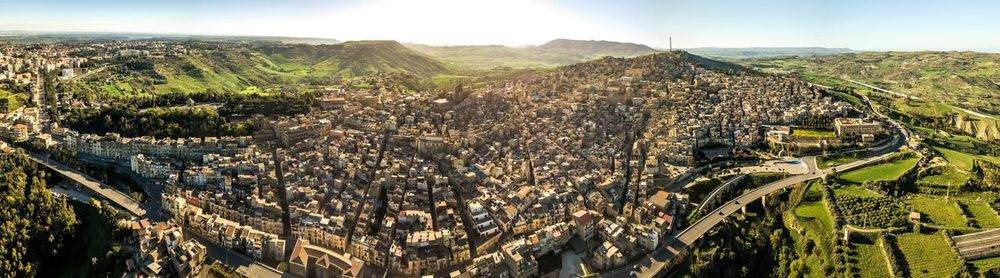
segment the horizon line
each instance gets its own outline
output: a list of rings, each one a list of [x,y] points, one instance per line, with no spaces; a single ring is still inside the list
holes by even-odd
[[[135,31],[80,31],[44,30],[0,29],[0,37],[15,35],[65,35],[78,34],[101,35],[133,35],[195,37],[229,37],[234,38],[243,37],[309,39],[332,40],[341,43],[355,41],[381,41],[389,40],[404,44],[415,44],[436,47],[481,46],[502,46],[514,48],[522,48],[528,46],[540,46],[533,44],[522,45],[499,44],[435,44],[416,42],[407,42],[394,39],[374,39],[344,40],[330,37],[310,36],[300,36],[251,34],[226,34],[151,32]],[[939,52],[967,52],[1000,53],[1000,47],[992,48],[867,48],[855,48],[844,46],[821,46],[813,45],[811,46],[708,46],[676,47],[681,50],[705,48],[728,49],[764,49],[787,48],[812,48],[835,49],[846,49],[852,52],[922,52],[926,51]],[[619,41],[603,39],[576,39],[560,37],[551,39],[547,42],[560,39],[582,41],[600,41],[635,44],[649,47],[655,50],[667,50],[668,47],[655,46],[646,44],[626,41]]]

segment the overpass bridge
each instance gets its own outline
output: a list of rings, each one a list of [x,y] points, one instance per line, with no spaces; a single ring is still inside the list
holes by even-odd
[[[92,178],[84,174],[73,168],[51,159],[43,155],[28,150],[24,150],[28,158],[40,165],[44,166],[61,175],[81,185],[82,185],[128,212],[134,216],[140,217],[146,215],[146,211],[141,204],[128,195],[114,189],[100,181]]]

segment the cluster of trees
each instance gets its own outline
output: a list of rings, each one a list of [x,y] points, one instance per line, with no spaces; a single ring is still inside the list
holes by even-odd
[[[64,199],[57,198],[48,191],[46,184],[47,174],[39,169],[25,157],[23,153],[0,154],[0,272],[5,276],[19,277],[24,276],[35,276],[40,270],[43,261],[54,261],[59,256],[66,238],[72,234],[78,221],[73,210]]]
[[[148,98],[133,98],[119,101],[102,108],[73,108],[63,111],[63,124],[81,132],[100,134],[115,132],[129,137],[148,135],[159,137],[243,136],[253,133],[253,123],[248,121],[236,123],[229,120],[233,116],[246,116],[254,114],[273,115],[290,115],[308,113],[315,103],[315,94],[307,93],[267,95],[222,93],[210,91],[203,93],[186,94],[180,93],[169,93]],[[182,105],[191,102],[204,102],[221,103],[221,107],[217,108],[204,106],[186,107]],[[157,108],[165,106],[180,106],[169,108]]]
[[[969,182],[974,186],[983,190],[993,190],[1000,189],[1000,164],[981,159],[974,160],[971,172],[971,177]]]
[[[716,243],[715,248],[694,251],[689,259],[688,270],[693,277],[747,277],[756,276],[763,273],[771,273],[778,277],[800,277],[804,270],[804,265],[796,257],[791,237],[781,227],[780,215],[774,216],[765,216],[745,222],[734,221],[724,222],[717,228],[717,232],[709,236],[708,241]]]
[[[847,224],[864,227],[883,227],[881,228],[901,226],[905,224],[905,205],[897,199],[890,197],[870,197],[864,198],[851,195],[842,195],[836,197],[835,201],[838,211]]]
[[[231,123],[214,109],[209,107],[199,107],[164,109],[157,108],[142,110],[138,109],[133,106],[119,105],[113,105],[106,108],[98,109],[92,108],[72,109],[67,112],[63,120],[65,125],[81,132],[101,134],[115,132],[130,137],[149,135],[157,137],[189,137],[222,136],[229,135],[236,136],[249,135],[252,131],[252,124],[248,122],[236,123]]]

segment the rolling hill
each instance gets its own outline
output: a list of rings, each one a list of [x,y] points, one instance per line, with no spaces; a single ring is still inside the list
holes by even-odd
[[[266,46],[259,49],[263,55],[274,63],[268,66],[276,66],[275,70],[284,71],[305,71],[314,76],[331,75],[345,77],[358,76],[381,72],[407,74],[426,78],[441,74],[448,74],[454,72],[448,66],[435,59],[406,47],[395,41],[350,41],[334,45],[276,45]]]
[[[602,56],[625,57],[632,57],[660,52],[646,45],[631,43],[607,41],[603,41],[559,39],[555,39],[537,47],[538,49],[575,54],[593,58]]]
[[[683,49],[691,53],[702,56],[715,58],[728,59],[760,58],[788,56],[811,56],[839,54],[856,52],[847,48],[800,47],[764,47],[734,48],[702,47],[698,48],[693,48]]]
[[[800,75],[815,82],[841,80],[834,85],[852,86],[843,79],[859,81],[913,97],[909,99],[896,97],[891,104],[900,113],[935,119],[945,122],[964,133],[982,140],[1000,140],[1000,125],[996,115],[1000,114],[1000,54],[973,52],[949,52],[923,51],[919,52],[870,52],[804,57],[789,57],[745,60],[740,62],[755,68],[774,69]],[[949,121],[950,115],[962,115],[963,119]]]
[[[522,68],[544,68],[577,63],[600,58],[604,56],[623,57],[633,57],[659,52],[647,46],[638,44],[604,41],[584,41],[557,39],[540,46],[512,47],[497,45],[473,46],[433,46],[417,44],[406,44],[407,47],[426,54],[461,69],[474,70],[483,70],[499,67]]]
[[[263,43],[256,45],[228,44],[224,47],[216,47],[214,43],[209,46],[187,54],[162,58],[134,57],[111,60],[106,69],[71,85],[74,91],[91,96],[129,97],[170,92],[187,93],[210,91],[232,93],[261,93],[262,89],[273,85],[290,84],[307,80],[320,81],[331,81],[335,79],[361,77],[377,73],[389,73],[425,79],[454,72],[441,62],[405,47],[394,41],[353,41],[332,45],[322,45]]]

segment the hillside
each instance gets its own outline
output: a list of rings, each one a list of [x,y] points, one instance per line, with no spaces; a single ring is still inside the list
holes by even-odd
[[[336,79],[346,79],[366,76],[377,73],[391,73],[424,79],[453,72],[441,62],[407,48],[394,41],[360,41],[331,45],[319,45],[266,43],[256,46],[215,42],[194,48],[189,54],[161,57],[125,57],[112,59],[105,67],[67,86],[83,98],[92,100],[97,97],[129,97],[167,93],[223,92],[230,93],[268,93],[266,88],[303,82],[330,82]]]
[[[472,46],[434,46],[415,44],[406,44],[410,48],[436,58],[450,65],[467,69],[489,69],[497,67],[526,68],[540,68],[571,64],[587,60],[587,57],[580,55],[550,51],[536,48],[517,48],[498,45]]]
[[[969,52],[866,52],[858,53],[796,58],[782,58],[751,61],[751,65],[757,67],[775,67],[787,70],[847,78],[879,85],[884,88],[905,94],[941,100],[948,103],[987,114],[1000,115],[1000,73],[1000,54]]]
[[[109,60],[107,64],[76,81],[66,84],[68,90],[78,94],[77,99],[92,99],[99,97],[127,98],[131,97],[174,92],[179,93],[189,93],[213,91],[218,92],[240,92],[252,86],[262,86],[266,84],[280,84],[289,80],[288,76],[278,74],[262,66],[270,62],[250,49],[240,47],[198,49],[185,55],[158,58],[150,57],[123,57]]]
[[[576,54],[591,57],[611,56],[616,57],[630,57],[643,55],[660,52],[646,45],[631,43],[604,41],[592,41],[580,40],[556,39],[537,47],[537,48],[546,50]]]
[[[810,81],[851,87],[866,92],[870,90],[844,80],[847,79],[858,81],[892,91],[899,94],[914,97],[909,99],[899,96],[884,95],[885,102],[895,110],[927,125],[932,121],[940,123],[935,128],[951,128],[982,140],[995,140],[1000,138],[1000,127],[997,120],[1000,107],[1000,54],[969,52],[869,52],[806,57],[792,57],[746,60],[741,62],[755,68],[781,71],[799,75]]]
[[[408,48],[395,41],[351,41],[333,45],[276,45],[261,47],[259,51],[274,63],[269,65],[272,69],[284,72],[299,72],[304,71],[313,76],[337,76],[344,77],[359,76],[376,73],[396,73],[407,74],[426,78],[441,74],[447,74],[453,72],[446,65],[432,58]]]
[[[855,52],[853,50],[846,48],[801,47],[765,47],[733,48],[701,47],[699,48],[689,48],[684,50],[694,54],[709,57],[727,59],[761,58],[789,56],[806,56],[829,55]]]
[[[540,46],[518,47],[511,47],[499,45],[471,46],[433,46],[417,44],[409,44],[405,46],[438,59],[450,65],[463,69],[481,70],[499,67],[524,68],[543,68],[574,64],[607,56],[620,57],[635,57],[659,52],[647,46],[638,44],[606,41],[584,41],[561,39],[557,39]]]

